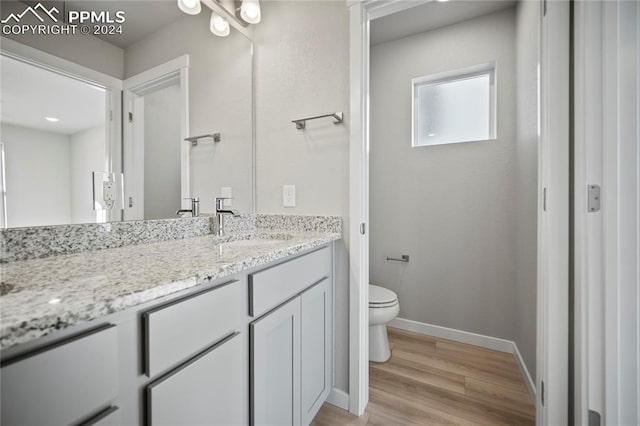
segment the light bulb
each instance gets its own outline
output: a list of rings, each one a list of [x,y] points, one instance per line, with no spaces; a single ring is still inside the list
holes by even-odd
[[[229,35],[230,29],[228,21],[224,18],[214,12],[212,12],[210,20],[210,31],[214,34],[218,36],[224,37]]]
[[[241,18],[248,23],[252,24],[256,24],[260,22],[261,18],[261,10],[259,0],[243,0],[242,3],[240,12],[241,14]]]
[[[200,13],[201,9],[201,4],[200,0],[177,0],[177,4],[180,10],[188,14],[192,15],[196,15]]]

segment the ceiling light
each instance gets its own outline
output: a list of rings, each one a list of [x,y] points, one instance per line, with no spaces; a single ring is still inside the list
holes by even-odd
[[[201,9],[201,4],[200,0],[177,0],[178,8],[185,13],[192,15],[196,15],[200,13]]]
[[[52,304],[57,304],[61,302],[61,299],[57,298],[53,298],[55,299],[52,299],[47,303]]]
[[[210,21],[210,31],[214,34],[218,36],[223,37],[228,36],[230,32],[230,28],[229,23],[226,19],[212,11]]]
[[[261,10],[259,0],[243,0],[242,3],[240,13],[242,19],[248,23],[252,24],[256,24],[260,22],[261,18]]]
[[[59,118],[51,117],[45,117],[46,120],[52,122],[56,122],[60,121]]]
[[[450,0],[448,0],[436,0],[439,2],[446,2]]]

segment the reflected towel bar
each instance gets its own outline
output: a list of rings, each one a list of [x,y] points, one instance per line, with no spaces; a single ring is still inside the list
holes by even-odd
[[[335,112],[337,113],[332,113],[315,116],[291,121],[296,124],[296,129],[306,129],[306,121],[318,119],[328,117],[332,117],[335,119],[334,123],[335,125],[344,123],[344,116],[343,112]]]
[[[221,141],[221,134],[219,133],[216,133],[212,134],[208,134],[190,137],[183,139],[186,141],[191,142],[192,146],[197,146],[198,144],[198,140],[207,138],[211,138],[216,143]]]

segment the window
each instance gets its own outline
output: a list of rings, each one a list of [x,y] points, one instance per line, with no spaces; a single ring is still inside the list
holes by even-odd
[[[495,67],[495,63],[485,64],[412,79],[413,101],[412,146],[417,147],[452,143],[489,140],[496,138]]]

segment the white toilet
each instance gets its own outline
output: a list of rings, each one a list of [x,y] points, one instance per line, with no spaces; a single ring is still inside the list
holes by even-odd
[[[391,354],[389,347],[386,325],[398,315],[399,311],[399,304],[397,296],[393,291],[379,286],[370,284],[369,291],[369,360],[376,362],[385,362],[390,358]]]

